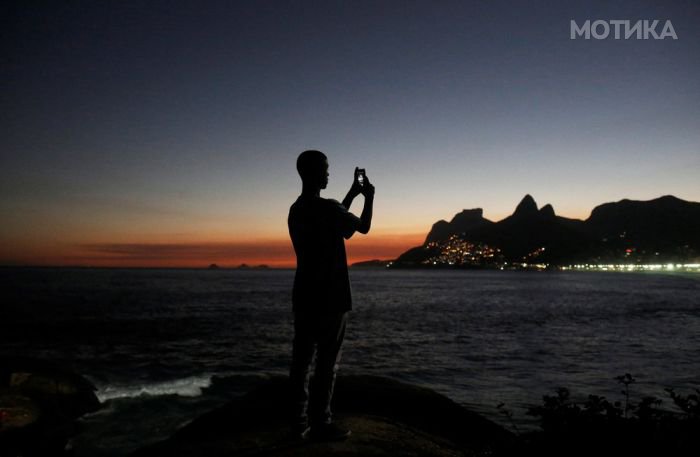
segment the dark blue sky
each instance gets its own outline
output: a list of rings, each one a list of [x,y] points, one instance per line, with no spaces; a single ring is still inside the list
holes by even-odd
[[[650,199],[667,193],[698,202],[700,161],[700,7],[693,1],[564,2],[560,1],[380,2],[115,2],[70,1],[38,6],[19,2],[3,6],[0,207],[9,220],[0,231],[5,259],[13,257],[7,245],[45,247],[98,243],[280,239],[286,236],[286,211],[300,188],[293,164],[298,153],[310,147],[328,152],[332,177],[326,196],[342,198],[356,165],[364,167],[377,188],[377,234],[425,233],[431,224],[464,208],[484,207],[486,217],[497,220],[507,215],[527,192],[565,216],[585,218],[594,205],[623,198]],[[671,20],[679,40],[570,40],[570,19]]]

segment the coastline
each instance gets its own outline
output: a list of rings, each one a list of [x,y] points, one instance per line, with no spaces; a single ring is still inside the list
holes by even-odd
[[[565,388],[559,388],[554,395],[544,395],[542,404],[531,407],[528,414],[539,417],[540,426],[534,431],[518,430],[507,405],[498,405],[499,412],[511,422],[510,426],[496,423],[430,388],[381,376],[358,374],[338,376],[334,403],[335,418],[356,432],[345,442],[331,442],[291,439],[287,419],[287,376],[262,376],[244,393],[199,414],[175,429],[169,438],[140,446],[129,455],[134,457],[151,455],[198,456],[220,455],[275,456],[309,455],[370,456],[411,455],[429,457],[477,455],[506,456],[527,454],[540,455],[591,455],[611,451],[641,453],[649,451],[656,455],[694,455],[700,448],[693,435],[700,424],[700,408],[697,395],[666,389],[677,408],[673,411],[660,407],[661,399],[648,396],[640,400],[611,403],[602,396],[575,397]],[[73,449],[73,436],[83,428],[82,419],[107,413],[113,404],[111,400],[96,402],[94,385],[67,368],[39,360],[18,358],[3,361],[11,385],[0,390],[0,405],[3,421],[0,431],[0,448],[4,455],[32,455],[36,452],[58,455],[86,455],[79,446]],[[629,374],[616,378],[625,393],[636,380]],[[164,396],[163,401],[173,403],[178,396]],[[74,411],[70,417],[63,417],[64,410]],[[33,404],[44,405],[38,410]]]
[[[369,271],[355,270],[357,308],[341,374],[373,374],[428,387],[507,428],[495,407],[502,402],[512,409],[519,429],[526,418],[525,409],[559,386],[568,386],[581,402],[588,393],[621,399],[613,377],[628,370],[640,379],[633,389],[637,398],[647,395],[663,396],[665,386],[675,387],[684,394],[697,385],[695,347],[697,276],[657,274],[651,276],[558,273],[554,274],[439,271]],[[226,400],[219,394],[240,384],[240,375],[206,389],[209,374],[225,376],[232,373],[285,373],[290,337],[288,294],[293,272],[228,271],[216,274],[199,269],[182,272],[118,272],[85,270],[5,274],[11,301],[4,311],[5,354],[47,355],[87,375],[102,393],[117,394],[107,410],[88,420],[86,426],[98,425],[89,438],[117,441],[111,432],[128,427],[136,441],[156,435],[159,421],[167,420],[174,428]],[[130,436],[124,433],[117,437],[126,441]]]

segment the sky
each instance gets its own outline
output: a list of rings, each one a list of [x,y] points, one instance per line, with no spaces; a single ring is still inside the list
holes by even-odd
[[[531,194],[540,206],[551,203],[560,216],[585,219],[596,205],[625,198],[647,200],[668,194],[700,202],[700,4],[694,1],[496,1],[335,1],[313,2],[182,1],[116,2],[71,1],[3,3],[0,78],[0,265],[161,266],[252,265],[295,266],[286,223],[288,209],[302,188],[295,167],[296,156],[305,149],[320,149],[330,158],[330,183],[321,196],[342,200],[351,183],[355,166],[363,167],[376,189],[375,214],[370,235],[355,235],[347,244],[349,260],[389,259],[422,242],[433,223],[469,208],[484,208],[484,217],[496,221],[508,216],[525,194]],[[678,39],[570,39],[570,21],[603,20],[670,20]],[[359,197],[350,210],[359,215],[363,197]]]

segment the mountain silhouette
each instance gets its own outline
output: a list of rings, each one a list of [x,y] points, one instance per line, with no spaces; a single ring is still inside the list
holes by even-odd
[[[547,204],[539,209],[532,195],[525,195],[511,215],[496,223],[484,218],[482,208],[465,210],[455,215],[450,222],[442,220],[435,223],[428,234],[423,245],[412,248],[397,258],[394,264],[398,266],[420,265],[440,254],[448,240],[457,238],[466,242],[498,248],[504,261],[518,262],[531,261],[556,264],[579,262],[625,261],[677,261],[697,258],[700,247],[700,203],[685,201],[672,196],[666,196],[648,201],[623,200],[597,206],[586,221],[558,216],[551,204]]]
[[[511,216],[511,218],[529,218],[536,217],[538,213],[538,208],[536,203],[534,199],[531,195],[527,194],[521,201],[517,206],[514,212]]]
[[[554,209],[551,204],[547,204],[539,210],[542,217],[550,218],[550,219],[555,217],[556,216],[554,210]]]
[[[425,244],[435,241],[439,241],[447,239],[452,235],[458,235],[487,226],[493,225],[493,223],[483,217],[483,210],[479,208],[468,210],[466,209],[455,215],[451,221],[440,220],[433,225],[425,240]]]
[[[663,254],[669,260],[673,261],[673,255],[684,258],[690,253],[700,251],[700,203],[690,202],[669,195],[648,201],[637,201],[625,199],[615,203],[606,203],[595,208],[586,222],[586,229],[604,245],[607,251],[623,248]]]

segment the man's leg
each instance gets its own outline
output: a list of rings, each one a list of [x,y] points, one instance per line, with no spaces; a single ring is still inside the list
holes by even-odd
[[[308,415],[307,410],[308,406],[309,394],[308,386],[309,382],[309,372],[315,349],[314,328],[312,320],[307,316],[301,313],[295,313],[294,318],[294,334],[292,360],[290,371],[290,383],[292,407],[292,420],[294,428],[304,429],[308,422]]]
[[[319,409],[313,411],[312,421],[316,424],[330,424],[332,420],[331,404],[338,365],[341,357],[342,347],[347,321],[347,313],[339,313],[321,317],[319,325],[318,334],[318,350],[312,392],[314,398],[313,405]]]

